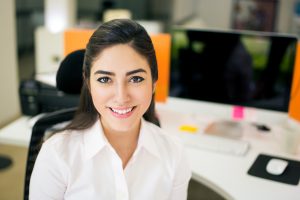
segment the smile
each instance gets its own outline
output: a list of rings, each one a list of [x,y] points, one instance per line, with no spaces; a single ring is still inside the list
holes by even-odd
[[[131,112],[134,108],[134,107],[124,109],[120,109],[112,108],[110,106],[110,110],[119,115],[125,115]]]

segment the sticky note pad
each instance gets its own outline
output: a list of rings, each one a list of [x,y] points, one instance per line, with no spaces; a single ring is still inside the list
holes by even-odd
[[[197,127],[193,125],[183,125],[179,127],[179,130],[182,131],[192,133],[196,133],[198,131],[198,127]]]
[[[240,106],[233,106],[232,114],[232,118],[236,120],[240,120],[244,118],[244,107]]]

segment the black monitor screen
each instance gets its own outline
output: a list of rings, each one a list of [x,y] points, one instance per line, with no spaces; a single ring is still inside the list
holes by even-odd
[[[264,33],[250,32],[230,32],[199,30],[175,29],[172,32],[171,69],[170,96],[199,100],[221,103],[254,107],[282,111],[287,111],[288,107],[297,42],[297,38],[289,35],[280,35]]]

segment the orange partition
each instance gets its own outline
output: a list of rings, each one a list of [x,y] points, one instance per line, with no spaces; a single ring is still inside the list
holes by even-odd
[[[156,53],[158,68],[158,79],[156,87],[155,98],[156,101],[161,102],[165,102],[167,98],[169,89],[169,84],[170,64],[170,54],[171,42],[171,38],[170,34],[157,34],[155,35],[151,35],[151,37]]]
[[[64,32],[64,56],[65,56],[74,51],[80,49],[85,49],[90,37],[94,31],[95,30],[87,29],[69,29]]]
[[[290,117],[300,122],[300,43],[298,43],[297,50],[296,58],[295,62],[293,78],[291,94],[290,96],[289,111],[288,113]]]
[[[158,102],[165,102],[167,98],[168,94],[169,87],[170,55],[171,42],[171,38],[170,34],[154,34],[150,35],[156,52],[157,61],[158,65],[158,76],[159,78],[156,87],[156,93],[155,100]],[[80,49],[86,48],[86,45],[94,30],[88,29],[69,29],[64,32],[64,54],[65,56],[74,51]]]

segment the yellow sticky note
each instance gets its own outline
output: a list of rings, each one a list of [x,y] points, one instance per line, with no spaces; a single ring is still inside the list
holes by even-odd
[[[193,125],[181,125],[179,128],[180,132],[181,131],[192,133],[196,133],[198,131],[198,127],[197,127]]]

